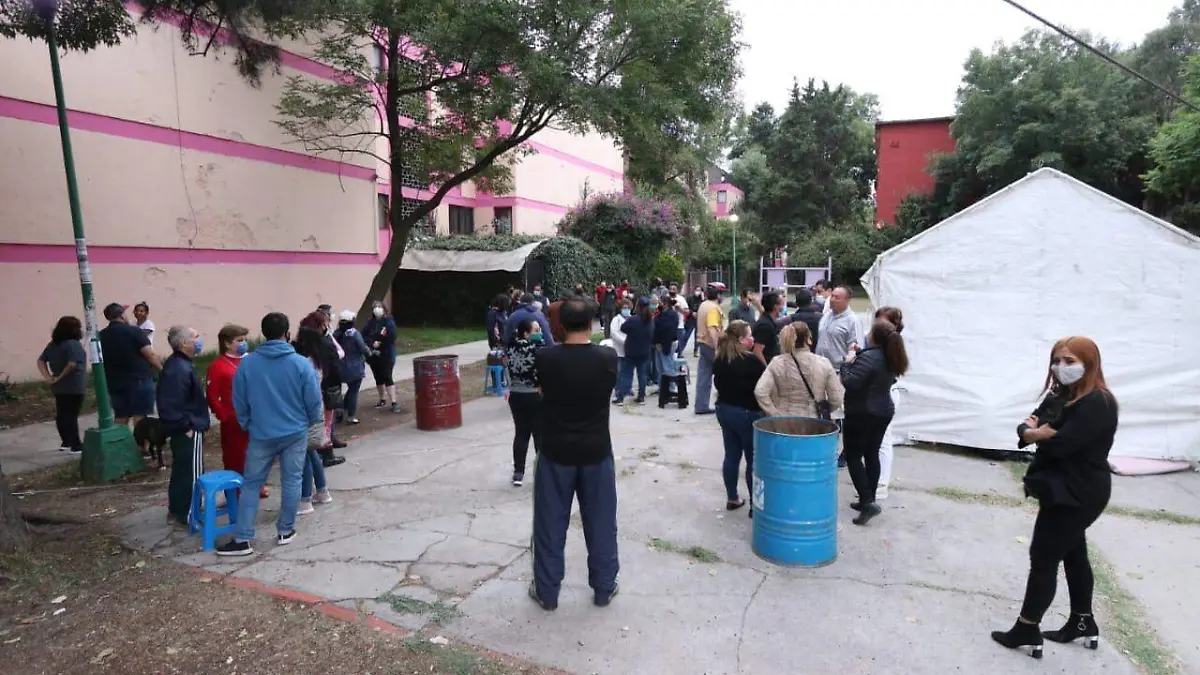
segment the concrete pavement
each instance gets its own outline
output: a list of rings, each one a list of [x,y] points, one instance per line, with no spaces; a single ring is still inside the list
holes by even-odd
[[[53,421],[0,430],[0,465],[8,476],[66,461],[74,456],[70,453],[57,451],[59,438]],[[454,354],[459,356],[460,366],[484,360],[489,349],[485,340],[411,354],[398,356],[394,370],[395,381],[399,383],[413,379],[413,360],[423,356]],[[363,401],[372,401],[370,392],[376,386],[372,373],[368,367],[362,388],[368,398]],[[80,416],[80,430],[97,426],[97,417],[94,412]]]
[[[720,473],[722,445],[716,421],[684,411],[635,406],[612,411],[620,497],[621,594],[607,610],[591,606],[580,522],[574,516],[567,549],[567,576],[557,613],[545,613],[525,596],[530,577],[530,489],[509,486],[511,422],[503,401],[483,398],[466,405],[462,429],[424,434],[409,424],[360,439],[347,454],[348,463],[328,473],[335,502],[301,518],[296,543],[280,549],[271,544],[278,491],[260,513],[259,554],[249,559],[220,559],[164,525],[158,508],[125,519],[126,537],[133,545],[215,572],[312,593],[410,629],[419,629],[577,673],[699,673],[720,674],[833,673],[888,674],[1137,673],[1139,669],[1105,639],[1097,653],[1075,646],[1049,645],[1041,663],[992,644],[988,631],[1009,628],[1021,604],[1034,511],[1018,504],[1019,485],[1006,465],[901,447],[885,513],[864,529],[849,524],[853,512],[842,506],[838,561],[817,570],[780,568],[755,557],[749,546],[750,524],[745,511],[726,513]],[[1121,585],[1145,607],[1148,624],[1184,662],[1178,672],[1200,672],[1193,631],[1200,621],[1192,600],[1200,551],[1200,526],[1107,514],[1094,529],[1093,544],[1116,568],[1109,581]],[[1117,480],[1115,505],[1187,514],[1200,508],[1200,475],[1190,474]],[[1068,610],[1064,585],[1045,623],[1057,625]],[[1105,604],[1098,605],[1102,637],[1113,619]],[[838,504],[849,502],[851,490],[843,472]]]

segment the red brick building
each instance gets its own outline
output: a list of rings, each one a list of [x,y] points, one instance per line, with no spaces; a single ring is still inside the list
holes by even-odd
[[[876,144],[878,168],[875,223],[893,225],[896,212],[903,199],[912,193],[923,194],[932,190],[934,182],[927,170],[933,155],[952,152],[955,146],[949,127],[954,117],[876,122]]]

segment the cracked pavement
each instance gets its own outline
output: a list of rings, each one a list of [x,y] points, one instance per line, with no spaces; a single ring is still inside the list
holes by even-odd
[[[160,508],[127,517],[126,538],[132,545],[213,572],[307,592],[400,625],[578,673],[843,674],[970,673],[1138,673],[1137,667],[1103,638],[1098,653],[1075,646],[1048,645],[1043,662],[994,646],[987,633],[1011,626],[1022,599],[1033,510],[948,499],[935,493],[942,487],[1020,497],[1020,486],[1008,468],[989,461],[898,447],[892,490],[882,516],[863,529],[851,524],[849,479],[841,472],[839,556],[834,564],[818,569],[779,568],[752,554],[747,511],[724,511],[721,437],[714,419],[674,409],[640,408],[614,409],[612,418],[618,470],[621,594],[607,610],[592,606],[579,521],[573,517],[567,548],[567,574],[557,612],[545,613],[525,596],[530,574],[531,487],[509,486],[511,422],[503,400],[483,399],[464,406],[464,428],[438,433],[417,432],[411,425],[379,432],[346,448],[347,463],[327,472],[335,502],[298,519],[296,542],[280,549],[272,544],[279,490],[260,509],[258,555],[226,560],[198,550],[199,542],[165,526]],[[1200,656],[1193,638],[1200,614],[1191,601],[1200,553],[1200,527],[1106,515],[1094,529],[1092,540],[1118,569],[1117,580],[1145,606],[1151,625],[1186,664],[1182,672],[1200,672]],[[1200,474],[1117,480],[1114,503],[1200,515]],[[656,537],[684,549],[699,545],[720,559],[709,563],[647,546]],[[1056,626],[1069,608],[1062,583],[1047,623]]]

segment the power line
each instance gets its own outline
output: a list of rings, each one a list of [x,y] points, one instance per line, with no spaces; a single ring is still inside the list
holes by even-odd
[[[1000,0],[1022,12],[1084,48],[1117,68],[1151,86],[1172,99],[1196,112],[1200,112],[1200,106],[1186,99],[1137,71],[1127,66],[1066,30],[1054,24],[1013,0]]]

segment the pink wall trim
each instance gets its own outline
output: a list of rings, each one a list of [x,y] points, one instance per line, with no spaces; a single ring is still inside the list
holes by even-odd
[[[245,264],[250,265],[273,264],[373,264],[378,257],[375,252],[362,253],[315,251],[283,251],[219,249],[89,246],[89,260],[95,264]],[[25,244],[0,243],[0,263],[76,263],[75,246],[71,245]]]
[[[243,142],[91,113],[73,110],[68,112],[70,127],[75,129],[148,142],[183,147],[188,149],[272,164],[334,174],[356,179],[375,180],[376,174],[374,169],[274,148]],[[4,117],[51,125],[58,125],[54,106],[0,96],[0,117]]]
[[[717,191],[724,190],[730,193],[740,196],[744,194],[742,190],[733,184],[725,183],[716,183],[709,186],[710,191],[716,192]]]
[[[567,213],[570,207],[531,199],[512,196],[496,196],[486,195],[476,199],[476,205],[482,207],[519,207],[545,211],[561,215]]]
[[[539,142],[529,141],[525,145],[539,153],[597,172],[618,180],[624,180],[623,171],[615,170],[556,149]]]

